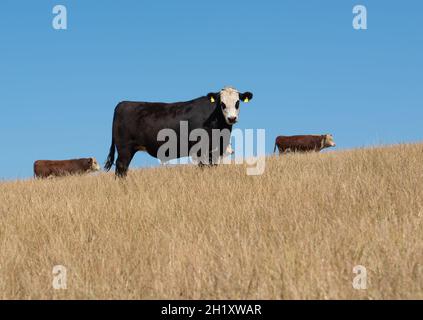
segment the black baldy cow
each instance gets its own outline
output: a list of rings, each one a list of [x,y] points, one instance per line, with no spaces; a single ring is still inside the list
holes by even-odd
[[[165,142],[157,138],[162,129],[173,130],[178,138],[178,143],[173,158],[192,156],[190,149],[199,141],[181,141],[181,123],[186,123],[188,135],[197,129],[203,129],[209,138],[208,148],[211,154],[215,149],[212,143],[213,129],[232,131],[232,127],[239,119],[240,101],[247,102],[254,96],[249,92],[242,93],[231,87],[226,87],[218,92],[214,92],[190,101],[173,103],[130,102],[128,101],[119,103],[115,109],[113,121],[112,136],[112,141],[105,168],[108,172],[113,164],[116,149],[118,153],[116,164],[116,175],[122,177],[126,175],[130,163],[136,151],[145,151],[152,156],[164,161],[171,159],[161,159],[160,148]],[[218,156],[222,156],[229,143],[229,139],[226,139],[218,149]],[[187,152],[180,144],[187,145]]]
[[[320,152],[322,149],[336,146],[332,134],[327,134],[323,135],[307,135],[285,136],[278,136],[275,140],[274,153],[277,147],[280,154],[287,152],[302,152],[313,151]]]

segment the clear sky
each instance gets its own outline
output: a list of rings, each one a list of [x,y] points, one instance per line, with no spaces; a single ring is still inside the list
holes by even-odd
[[[334,0],[312,1],[300,0],[278,1],[200,1],[196,0],[114,1],[47,0],[27,1],[1,0],[0,8],[0,179],[26,178],[32,176],[32,162],[37,159],[63,159],[94,156],[103,164],[111,141],[111,127],[114,107],[120,100],[161,101],[168,102],[190,100],[231,84],[241,91],[254,92],[254,99],[248,104],[242,104],[238,128],[266,128],[266,151],[271,154],[275,136],[280,134],[333,133],[338,149],[423,140],[423,1]],[[352,28],[352,7],[360,3],[367,7],[368,29],[359,31]],[[58,4],[66,5],[68,13],[68,30],[54,30],[52,8]],[[157,160],[139,152],[132,163],[132,167],[157,165]]]

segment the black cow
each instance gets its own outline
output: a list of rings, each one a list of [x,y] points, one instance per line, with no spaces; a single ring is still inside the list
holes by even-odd
[[[116,148],[118,152],[118,157],[116,161],[116,176],[121,177],[126,176],[129,165],[136,151],[146,151],[152,156],[164,161],[179,157],[193,156],[191,148],[200,142],[201,138],[191,141],[191,136],[187,137],[182,132],[182,123],[186,124],[188,133],[192,134],[194,129],[203,129],[208,137],[208,145],[209,157],[207,161],[202,160],[201,164],[212,164],[215,158],[223,155],[229,143],[229,137],[220,139],[219,146],[214,145],[212,137],[212,130],[216,129],[225,130],[230,133],[234,124],[238,121],[240,100],[247,102],[254,96],[249,92],[241,93],[231,87],[226,87],[220,91],[190,101],[174,103],[127,102],[120,102],[115,109],[113,121],[112,140],[110,151],[105,166],[105,170],[109,171],[114,161]],[[158,134],[164,129],[170,129],[174,131],[177,137],[177,150],[173,155],[167,154],[164,160],[160,148],[169,141],[159,141]]]

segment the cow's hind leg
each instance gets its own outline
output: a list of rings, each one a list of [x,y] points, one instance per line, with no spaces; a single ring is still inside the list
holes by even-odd
[[[118,150],[118,157],[116,161],[116,169],[115,173],[117,177],[122,178],[126,177],[129,165],[135,153],[136,152],[130,149],[124,149],[122,150]]]

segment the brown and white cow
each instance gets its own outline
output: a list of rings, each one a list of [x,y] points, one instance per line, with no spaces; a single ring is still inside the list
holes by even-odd
[[[34,177],[39,178],[46,178],[52,176],[62,176],[67,175],[82,174],[100,170],[100,166],[95,158],[80,158],[82,159],[62,160],[39,160],[34,162]]]
[[[280,154],[288,152],[304,152],[313,151],[320,152],[322,149],[330,147],[336,147],[332,134],[326,134],[324,135],[306,135],[284,136],[278,136],[275,141],[274,152],[276,151],[276,148],[278,148]]]

